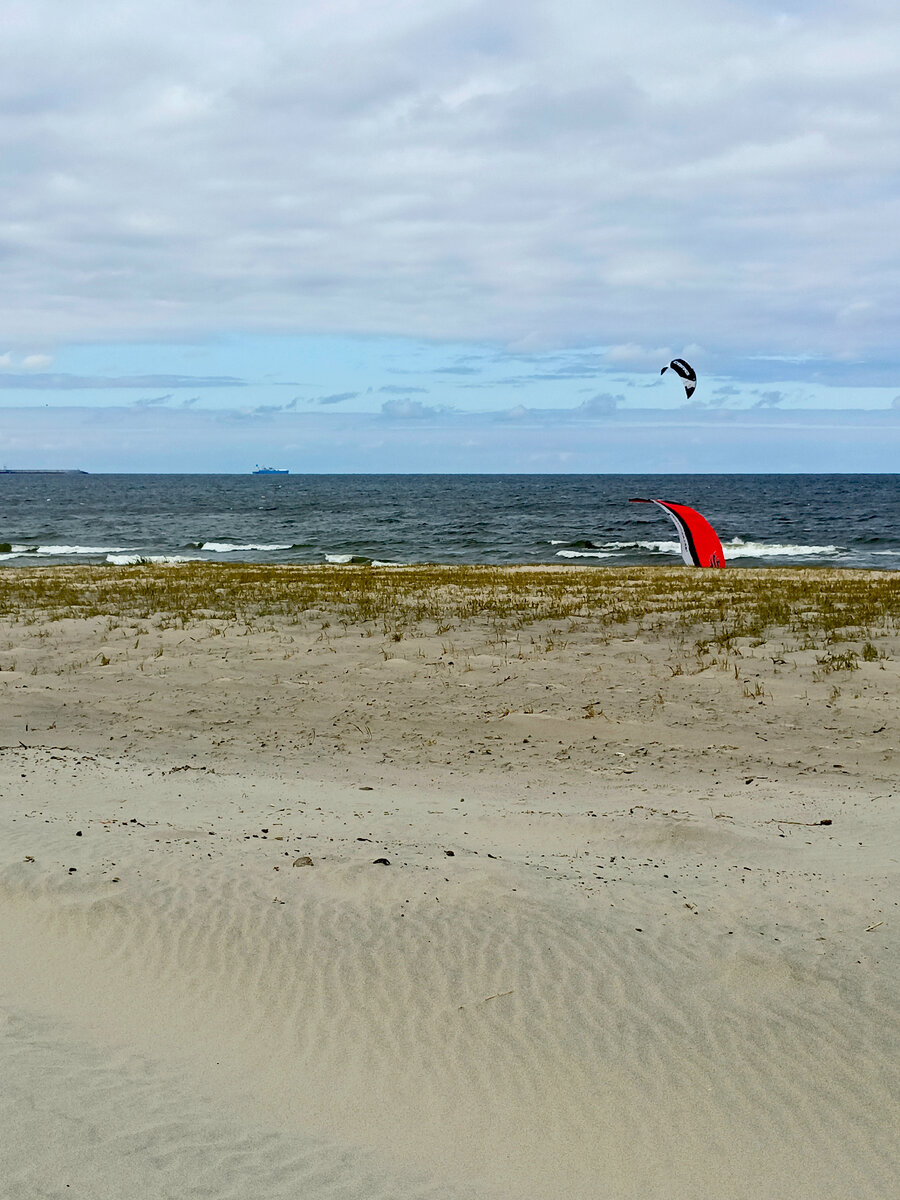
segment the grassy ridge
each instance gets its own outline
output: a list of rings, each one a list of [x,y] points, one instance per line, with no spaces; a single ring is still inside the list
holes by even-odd
[[[645,629],[705,629],[711,641],[724,646],[737,637],[761,638],[776,627],[816,641],[837,641],[895,629],[900,619],[900,573],[806,568],[702,570],[678,567],[571,568],[557,567],[418,566],[398,568],[189,563],[180,565],[86,566],[5,569],[0,574],[0,616],[24,621],[98,616],[155,619],[187,624],[200,620],[237,621],[258,626],[260,618],[275,617],[288,621],[320,617],[348,624],[377,622],[386,632],[427,625],[440,631],[460,622],[475,620],[513,629],[544,620],[584,621],[597,628],[634,623]]]

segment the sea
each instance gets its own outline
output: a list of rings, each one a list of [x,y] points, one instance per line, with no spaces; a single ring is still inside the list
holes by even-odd
[[[122,564],[196,561],[289,564],[569,564],[592,567],[681,563],[676,529],[656,506],[629,504],[629,497],[650,497],[691,505],[717,529],[729,564],[742,567],[816,566],[900,570],[900,475],[458,475],[187,475],[37,474],[0,474],[0,564],[7,569],[38,564]]]

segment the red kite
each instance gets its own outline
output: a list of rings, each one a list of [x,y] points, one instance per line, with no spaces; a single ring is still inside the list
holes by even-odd
[[[653,503],[660,507],[675,524],[678,530],[682,558],[687,565],[703,567],[725,567],[725,556],[721,543],[715,531],[702,515],[688,506],[655,499],[633,498],[629,502],[638,503]]]

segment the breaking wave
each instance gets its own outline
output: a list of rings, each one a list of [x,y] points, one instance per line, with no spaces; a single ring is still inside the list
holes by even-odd
[[[833,556],[841,552],[836,545],[805,545],[755,542],[736,538],[722,544],[728,559],[747,558],[794,557]]]
[[[238,544],[214,542],[204,542],[199,545],[199,549],[206,552],[217,553],[248,552],[267,552],[289,550],[293,548],[293,544]]]
[[[54,557],[85,556],[98,557],[110,554],[127,553],[130,548],[116,547],[101,547],[74,545],[19,545],[13,544],[8,551],[0,556],[4,559],[19,557]]]
[[[580,559],[584,558],[599,559],[605,559],[615,556],[610,552],[596,550],[592,551],[582,550],[561,550],[557,552],[557,556],[569,559]]]
[[[166,563],[171,564],[204,561],[195,557],[178,555],[152,555],[130,554],[111,554],[106,557],[106,562],[112,565],[133,565]]]

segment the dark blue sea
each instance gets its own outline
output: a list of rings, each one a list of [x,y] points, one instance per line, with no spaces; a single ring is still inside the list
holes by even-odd
[[[720,535],[728,563],[740,566],[823,565],[847,568],[900,569],[900,475],[493,475],[307,475],[303,476],[0,474],[0,563],[7,568],[42,563],[128,563],[140,561],[246,561],[276,563],[457,563],[506,564],[567,563],[595,566],[680,563],[676,531],[660,509],[627,503],[630,496],[652,497],[690,505],[704,514]]]

